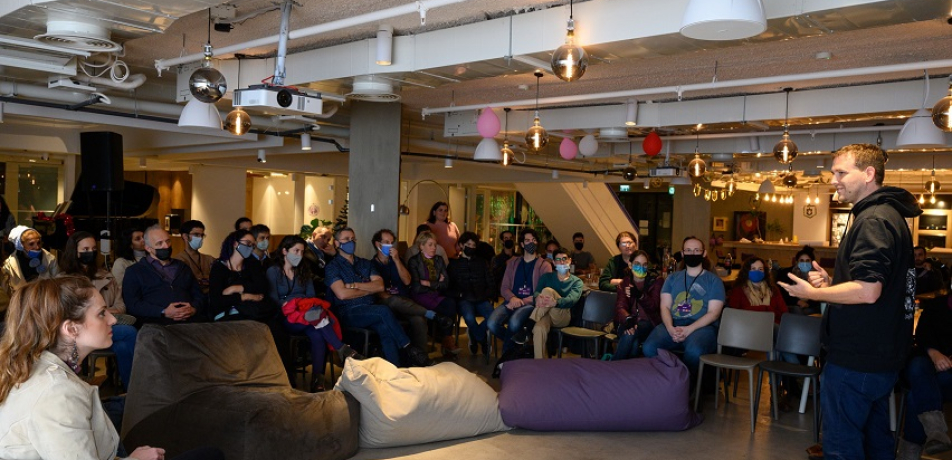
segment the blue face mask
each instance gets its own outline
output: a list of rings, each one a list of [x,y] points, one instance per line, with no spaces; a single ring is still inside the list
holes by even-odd
[[[632,272],[635,277],[639,279],[642,279],[646,277],[647,273],[647,269],[645,266],[637,265],[633,265],[632,268]]]
[[[348,242],[340,244],[340,250],[347,254],[353,254],[355,250],[356,245],[356,241],[348,241]]]
[[[40,250],[31,250],[27,252],[28,257],[32,259],[37,259],[42,255],[42,251]]]
[[[751,270],[748,275],[749,280],[754,283],[759,283],[763,281],[765,277],[765,272],[757,270]]]
[[[798,262],[797,266],[799,270],[803,273],[807,273],[811,271],[812,271],[812,262]]]
[[[563,275],[567,274],[571,266],[567,265],[556,265],[555,267],[559,275]]]
[[[382,254],[389,257],[393,245],[391,244],[381,244],[381,246],[380,250]]]

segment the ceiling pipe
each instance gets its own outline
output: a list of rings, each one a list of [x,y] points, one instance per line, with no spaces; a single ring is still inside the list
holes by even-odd
[[[123,81],[115,81],[109,78],[80,75],[71,78],[81,82],[88,83],[99,86],[104,86],[115,89],[124,90],[132,90],[137,88],[146,82],[146,76],[142,74],[133,74]]]
[[[935,69],[952,68],[952,59],[930,61],[815,72],[808,73],[719,81],[702,83],[588,94],[550,97],[538,99],[538,106],[557,105],[611,99],[625,99],[634,97],[655,96],[668,93],[678,94],[679,99],[685,92],[692,91],[725,89],[749,86],[787,84],[805,81],[848,77],[869,76],[901,72],[915,71],[920,72],[927,69]],[[511,101],[491,102],[462,106],[453,106],[434,108],[422,108],[423,117],[434,114],[475,110],[486,108],[506,107],[517,108],[534,106],[537,102],[534,98]]]
[[[898,131],[902,129],[901,125],[895,126],[880,126],[837,128],[813,129],[793,130],[789,131],[789,135],[839,134],[844,133],[875,132],[884,131]],[[677,135],[661,136],[662,140],[668,140],[672,141],[683,140],[688,140],[693,141],[697,139],[721,139],[755,137],[777,137],[777,132],[750,132],[746,133],[727,133],[692,135]],[[634,140],[641,138],[631,138]]]
[[[374,23],[408,14],[417,13],[421,16],[421,25],[425,23],[427,10],[464,2],[467,0],[420,0],[415,2],[391,8],[320,24],[313,26],[291,31],[287,38],[291,40],[308,37],[328,32],[370,23]],[[215,49],[215,55],[221,56],[234,53],[248,49],[274,45],[280,41],[280,34],[262,38]],[[199,52],[185,56],[168,59],[160,59],[155,61],[155,67],[161,77],[162,71],[178,65],[201,61],[205,55]]]

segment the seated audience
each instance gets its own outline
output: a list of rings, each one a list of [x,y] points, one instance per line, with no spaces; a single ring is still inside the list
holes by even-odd
[[[419,246],[412,241],[404,255],[404,262],[408,265],[410,259],[419,254],[420,250]],[[423,232],[430,232],[430,227],[425,224],[421,224],[416,229],[416,234],[414,238],[414,242],[418,239]],[[438,246],[435,253],[442,258],[447,266],[450,261],[446,252],[442,246]]]
[[[924,452],[931,455],[952,450],[952,441],[949,436],[943,407],[944,403],[952,401],[952,310],[945,305],[933,305],[923,309],[915,333],[916,348],[903,373],[904,380],[909,389],[906,398],[905,422],[898,451],[897,460],[918,460]]]
[[[76,375],[83,361],[92,351],[111,347],[113,340],[110,327],[117,323],[95,286],[84,277],[62,277],[53,280],[43,279],[17,290],[12,297],[6,321],[7,332],[0,342],[0,361],[6,363],[4,372],[0,373],[0,446],[0,457],[11,460],[75,458],[109,460],[118,458],[120,441],[118,433],[103,408],[97,387],[89,385]],[[222,453],[216,449],[198,449],[176,456],[174,460],[224,460]],[[132,451],[128,458],[143,460],[164,459],[165,450],[159,447],[141,446]]]
[[[267,271],[268,295],[270,302],[281,307],[283,327],[292,334],[308,336],[310,344],[312,373],[323,373],[326,349],[330,347],[338,352],[342,363],[348,358],[363,358],[350,347],[342,342],[338,324],[336,330],[332,321],[333,316],[323,310],[330,305],[316,297],[308,264],[302,263],[306,247],[306,241],[296,235],[290,235],[283,238],[275,255],[275,263]],[[322,379],[317,379],[315,391],[324,391],[324,384]],[[312,319],[308,321],[309,311]],[[305,313],[301,314],[303,308]]]
[[[488,261],[476,254],[477,246],[480,242],[477,233],[467,231],[460,236],[459,241],[461,248],[459,257],[450,261],[448,272],[450,283],[450,293],[456,299],[458,309],[467,326],[468,342],[471,353],[475,356],[478,346],[482,348],[484,354],[488,355],[487,328],[486,322],[493,311],[493,301],[496,297],[494,284]],[[485,320],[481,323],[477,320],[476,315],[482,316]]]
[[[113,316],[125,318],[124,324],[116,324],[112,325],[113,339],[113,344],[110,348],[115,354],[119,373],[123,387],[127,389],[130,381],[137,331],[133,325],[135,321],[133,317],[126,315],[126,307],[122,298],[119,285],[109,271],[99,267],[97,245],[94,235],[84,231],[76,231],[68,238],[64,248],[60,253],[58,259],[59,275],[79,276],[88,279],[103,298],[107,309]]]
[[[255,241],[250,232],[243,230],[237,230],[226,237],[227,248],[212,265],[208,309],[208,316],[214,321],[251,320],[268,324],[277,343],[286,343],[286,340],[279,340],[283,331],[278,303],[268,297],[269,287],[264,271],[260,265],[251,261]],[[279,344],[278,349],[283,349]]]
[[[412,344],[387,306],[374,304],[374,296],[384,290],[382,278],[376,272],[369,260],[355,256],[356,240],[354,230],[346,227],[336,234],[339,254],[327,264],[325,282],[328,289],[328,296],[343,326],[347,326],[373,329],[379,336],[385,359],[395,365],[400,367],[400,351],[404,351],[411,366],[425,366],[433,364],[425,352]]]
[[[914,256],[916,279],[916,287],[915,294],[921,294],[936,291],[944,287],[943,279],[941,271],[933,269],[931,261],[927,259],[925,246],[917,246],[913,248]]]
[[[117,243],[116,258],[112,266],[111,272],[116,281],[117,285],[121,286],[123,281],[126,269],[130,266],[146,256],[145,246],[142,228],[128,227],[121,232]]]
[[[253,225],[252,220],[247,217],[243,216],[238,218],[234,224],[234,230],[244,230],[249,231]]]
[[[185,244],[183,250],[174,256],[174,258],[184,263],[191,271],[201,288],[202,293],[207,296],[209,291],[210,273],[212,265],[216,259],[212,256],[198,252],[203,247],[205,238],[205,226],[201,221],[195,220],[190,220],[183,223],[180,228],[180,235]],[[224,243],[221,250],[225,250]]]
[[[794,257],[794,265],[788,268],[781,269],[778,273],[777,280],[781,282],[787,282],[791,274],[796,277],[806,280],[808,280],[809,272],[814,270],[813,263],[816,259],[814,249],[808,245],[806,245],[798,251]],[[819,302],[793,297],[784,289],[780,290],[788,309],[791,313],[805,315],[816,314],[820,313],[820,306]]]
[[[643,352],[646,357],[656,357],[659,349],[684,351],[684,361],[690,372],[692,385],[694,385],[701,355],[715,353],[717,348],[717,325],[725,300],[724,284],[718,276],[703,268],[703,261],[707,258],[703,241],[696,237],[691,236],[684,239],[682,245],[682,261],[687,268],[668,275],[662,289],[660,311],[664,327],[655,327],[643,344]]]
[[[568,326],[571,319],[571,308],[578,302],[581,297],[584,285],[581,279],[570,273],[570,266],[572,262],[567,249],[561,248],[553,252],[556,271],[547,273],[540,276],[535,292],[536,297],[533,309],[521,335],[514,338],[515,341],[524,343],[528,330],[532,331],[535,359],[541,359],[547,357],[547,340],[549,331],[553,327],[563,327]]]
[[[498,254],[493,257],[491,265],[492,269],[492,274],[495,284],[495,295],[494,300],[502,295],[500,288],[505,274],[507,263],[511,258],[515,257],[515,236],[512,231],[505,230],[498,235],[502,245],[502,249]]]
[[[775,314],[775,324],[779,325],[783,314],[787,313],[788,309],[779,289],[767,272],[764,260],[756,256],[750,256],[743,263],[732,288],[727,297],[727,305],[732,308],[756,311],[768,311]]]
[[[598,270],[593,256],[590,252],[583,250],[585,242],[585,238],[583,232],[576,232],[573,236],[573,241],[574,249],[571,255],[575,268],[575,274],[578,275],[589,273]]]
[[[635,257],[630,269],[626,273],[617,290],[615,322],[617,327],[618,345],[612,359],[619,360],[637,357],[639,353],[639,348],[655,327],[662,323],[660,311],[660,293],[665,280],[653,273],[649,273],[649,258],[647,253],[639,250],[634,253]]]
[[[9,297],[14,290],[27,283],[39,279],[46,279],[55,277],[58,272],[58,268],[55,257],[44,249],[40,233],[34,229],[22,225],[14,228],[10,231],[9,240],[15,247],[15,251],[4,261],[2,269],[2,284],[5,292]]]
[[[205,321],[205,298],[191,270],[182,262],[171,257],[171,237],[160,225],[154,225],[145,230],[144,235],[148,255],[127,269],[121,290],[128,312],[137,318],[137,325],[147,322],[166,324],[201,321]]]
[[[443,249],[446,255],[451,259],[457,257],[458,253],[457,245],[460,232],[456,225],[449,218],[449,207],[448,203],[440,201],[435,203],[431,209],[427,220],[424,224],[436,236],[438,245]]]
[[[609,259],[599,278],[599,290],[612,292],[616,292],[618,286],[623,280],[624,274],[626,269],[630,269],[631,261],[634,254],[638,249],[638,241],[637,237],[633,232],[623,231],[616,236],[616,245],[621,253]]]
[[[552,266],[546,263],[544,259],[537,256],[538,235],[534,229],[526,228],[519,232],[519,244],[522,249],[522,257],[514,257],[509,259],[500,288],[504,303],[494,309],[487,322],[488,329],[503,341],[503,353],[510,350],[514,344],[511,340],[513,334],[523,329],[524,324],[532,312],[535,299],[534,295],[541,275],[552,271]]]
[[[269,256],[268,250],[270,246],[270,237],[271,235],[269,227],[262,224],[256,224],[251,227],[250,232],[255,241],[255,245],[253,249],[253,255],[247,261],[258,264],[262,267],[262,271],[267,270],[273,263]]]
[[[432,311],[449,318],[456,318],[457,310],[456,300],[448,295],[449,283],[446,264],[441,257],[437,257],[436,250],[438,246],[436,237],[432,232],[426,231],[419,234],[414,243],[421,251],[409,259],[408,266],[411,276],[411,298],[417,303]],[[437,332],[437,338],[442,340],[442,350],[444,358],[453,359],[459,354],[460,350],[453,335],[453,327],[446,328],[444,324]]]
[[[377,303],[389,307],[398,318],[405,319],[409,323],[411,343],[422,349],[427,348],[427,319],[437,321],[440,330],[452,329],[454,320],[426,308],[412,300],[409,286],[412,280],[411,274],[402,261],[395,243],[396,238],[392,231],[385,228],[376,232],[371,239],[376,251],[375,257],[371,260],[375,269],[382,279],[384,284],[384,290],[377,294]]]
[[[547,242],[545,246],[545,252],[544,257],[551,262],[554,268],[555,265],[553,261],[555,255],[555,251],[559,250],[561,246],[560,245],[557,240],[553,239]]]

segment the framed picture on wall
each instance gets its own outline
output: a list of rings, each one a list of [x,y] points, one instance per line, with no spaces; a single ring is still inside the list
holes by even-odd
[[[727,221],[728,221],[727,217],[713,217],[713,231],[717,232],[718,231],[727,231]]]
[[[752,241],[756,238],[764,239],[765,233],[767,219],[765,212],[734,211],[734,220],[735,224],[734,229],[735,233],[733,238],[735,241],[744,238]]]

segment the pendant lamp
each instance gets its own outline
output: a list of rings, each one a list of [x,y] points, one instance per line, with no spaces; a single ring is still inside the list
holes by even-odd
[[[949,94],[937,102],[933,108],[932,113],[932,118],[935,125],[940,129],[946,132],[952,132],[952,76],[950,76]]]
[[[685,37],[703,40],[735,40],[753,37],[762,33],[766,30],[767,22],[761,0],[690,0],[683,16],[680,32]]]
[[[538,107],[539,95],[539,84],[540,80],[543,75],[542,71],[536,71],[534,74],[537,79],[537,86],[536,105],[533,126],[528,129],[525,136],[527,147],[530,151],[539,152],[544,149],[548,142],[548,135],[546,131],[542,126],[540,122]]]
[[[928,72],[924,72],[924,78],[922,107],[915,112],[904,124],[897,137],[896,146],[900,148],[909,149],[937,148],[945,146],[946,142],[942,126],[935,118],[940,112],[935,109],[942,103],[941,99],[931,113],[926,107],[929,90],[929,81]]]
[[[504,166],[508,166],[513,160],[514,154],[513,150],[509,147],[508,140],[508,115],[512,108],[507,107],[504,108],[505,116],[505,125],[504,144],[500,152],[502,156],[501,164]]]
[[[784,88],[786,95],[785,114],[784,131],[782,136],[782,140],[775,145],[773,151],[775,157],[780,164],[788,165],[793,162],[798,154],[798,148],[796,145],[790,138],[788,130],[789,102],[789,95],[793,88]]]
[[[584,48],[575,44],[574,30],[573,1],[570,0],[570,17],[567,24],[567,31],[565,44],[556,49],[552,56],[551,63],[551,67],[554,74],[561,79],[568,82],[577,80],[583,76],[588,66],[588,58]]]

